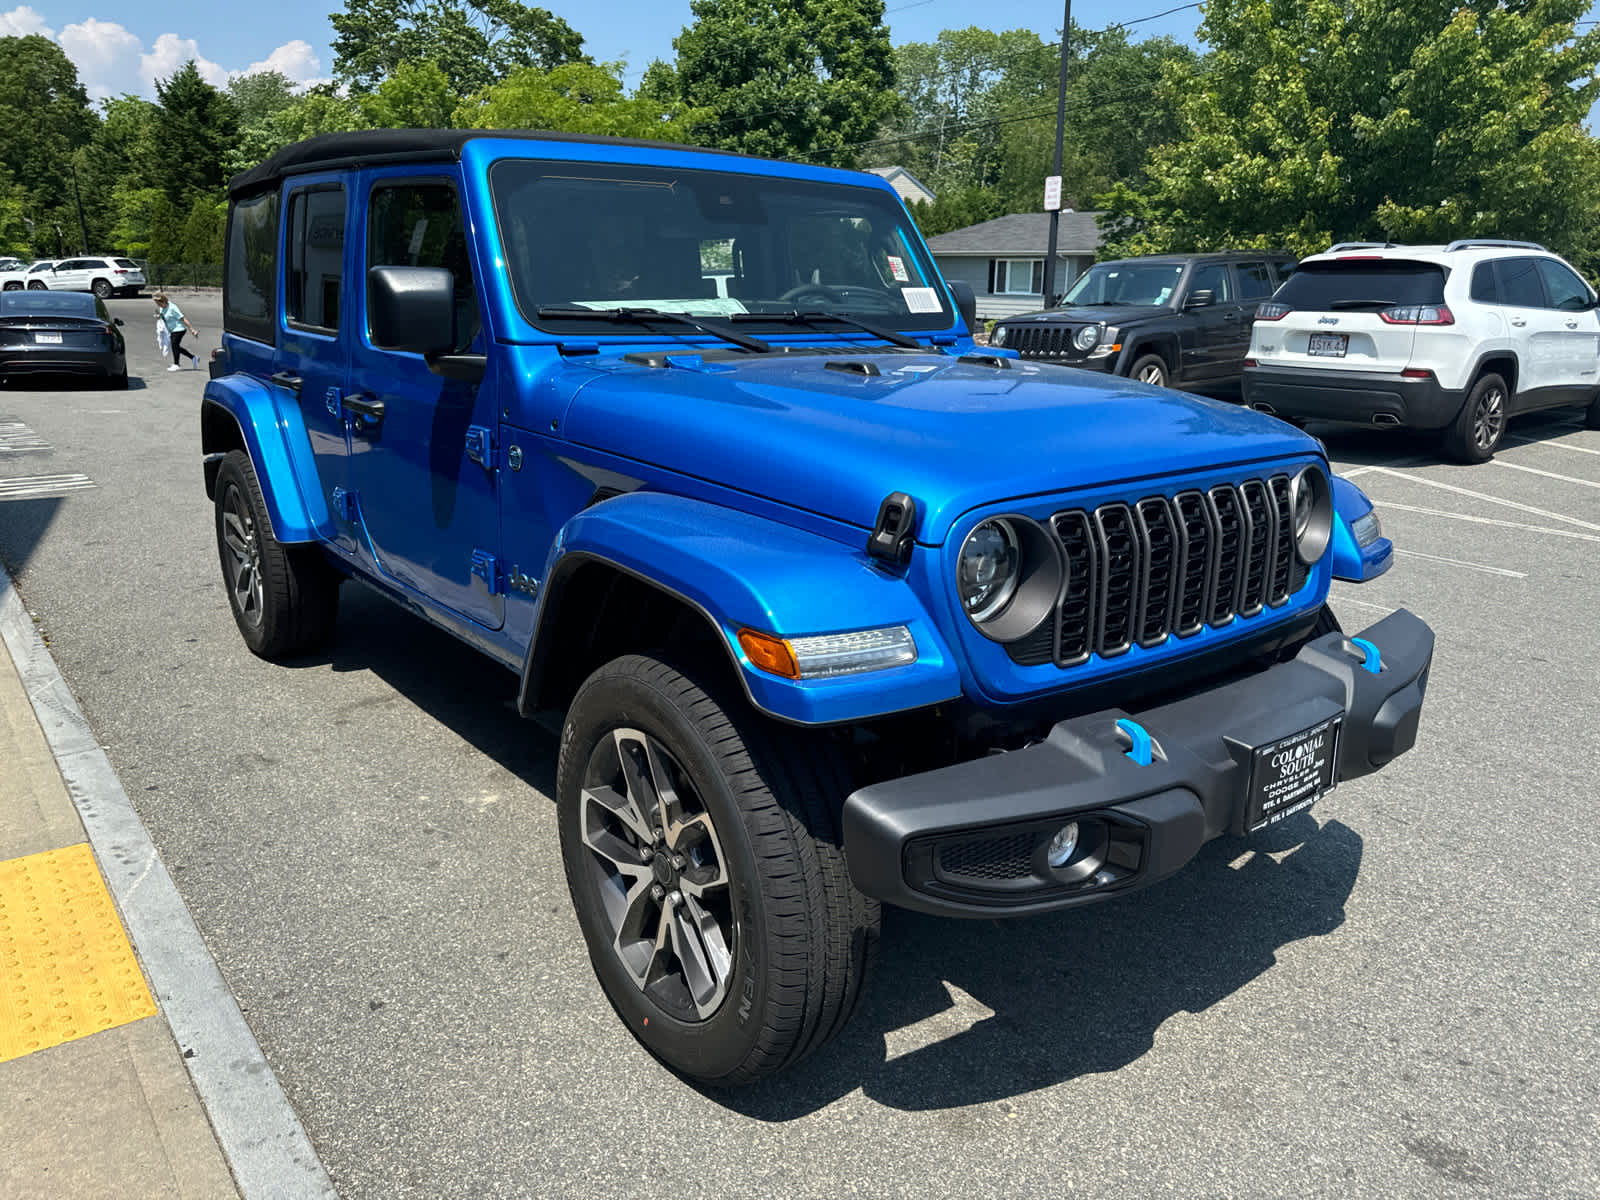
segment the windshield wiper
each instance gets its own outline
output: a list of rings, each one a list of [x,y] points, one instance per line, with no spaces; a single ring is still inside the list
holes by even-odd
[[[1351,309],[1365,307],[1387,308],[1397,305],[1398,301],[1390,299],[1346,299],[1330,301],[1328,307],[1333,310]]]
[[[705,322],[682,313],[666,312],[651,308],[624,307],[593,309],[580,307],[540,306],[535,311],[536,317],[542,320],[595,320],[644,324],[663,322],[686,325],[756,353],[768,353],[773,348],[765,341],[719,325]]]
[[[833,321],[845,324],[895,345],[909,349],[926,350],[930,349],[910,336],[848,314],[832,312],[791,310],[784,312],[752,312],[733,314],[728,318],[735,322],[765,320],[792,323],[802,322],[814,324],[820,321]]]

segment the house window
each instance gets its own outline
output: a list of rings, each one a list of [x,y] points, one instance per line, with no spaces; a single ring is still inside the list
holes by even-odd
[[[992,260],[992,281],[991,292],[996,294],[1039,295],[1043,290],[1043,259],[1016,259],[1008,260]]]

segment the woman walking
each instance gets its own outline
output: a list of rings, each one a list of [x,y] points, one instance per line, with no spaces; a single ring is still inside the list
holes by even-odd
[[[198,357],[181,346],[185,332],[194,333],[194,328],[179,308],[169,300],[166,294],[158,292],[153,297],[157,312],[169,334],[173,364],[166,369],[170,372],[180,370],[181,364],[180,355],[187,355],[195,369],[199,369]]]

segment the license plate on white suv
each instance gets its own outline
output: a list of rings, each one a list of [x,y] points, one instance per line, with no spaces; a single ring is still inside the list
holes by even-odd
[[[1339,357],[1346,357],[1348,346],[1348,334],[1312,333],[1309,338],[1308,354],[1312,356]]]

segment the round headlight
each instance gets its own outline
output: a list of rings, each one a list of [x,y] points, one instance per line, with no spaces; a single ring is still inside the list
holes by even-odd
[[[1021,560],[1019,540],[1011,523],[1003,519],[992,519],[982,522],[969,534],[959,553],[958,578],[962,602],[969,617],[978,624],[991,619],[1001,612],[1014,593],[1020,572]]]
[[[1007,338],[1007,327],[1000,325],[993,330],[990,340],[990,344],[997,347],[1002,347],[1006,344]]]
[[[1290,480],[1290,505],[1296,551],[1302,562],[1312,565],[1320,560],[1331,542],[1333,507],[1331,488],[1327,475],[1317,466],[1307,466]]]
[[[1101,334],[1099,326],[1091,325],[1080,329],[1074,337],[1074,344],[1080,351],[1088,351],[1092,349],[1098,344]]]

